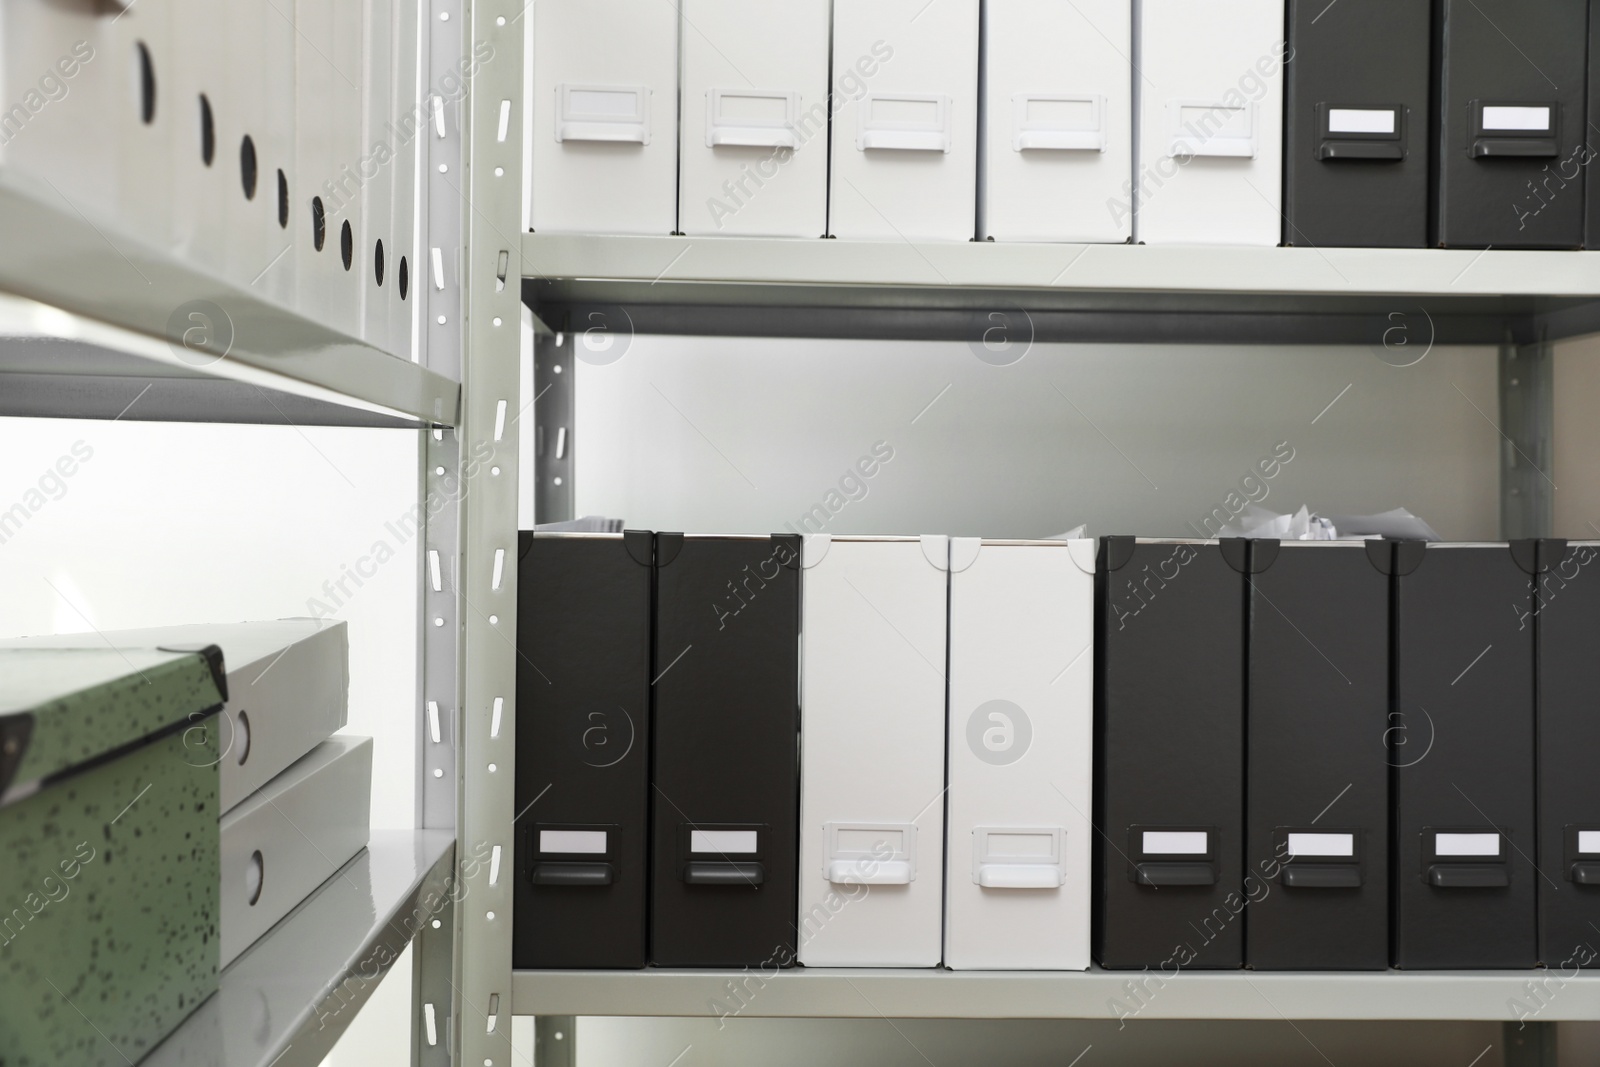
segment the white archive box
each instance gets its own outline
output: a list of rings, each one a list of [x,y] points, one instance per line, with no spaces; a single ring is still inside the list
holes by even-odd
[[[291,308],[295,299],[293,241],[302,231],[292,228],[292,182],[298,180],[295,158],[295,29],[285,13],[274,10],[274,0],[230,0],[226,7],[231,46],[226,51],[232,92],[227,97],[228,114],[216,113],[218,135],[216,168],[222,173],[227,274],[237,286]]]
[[[675,230],[678,132],[679,13],[677,4],[653,0],[542,0],[533,6],[532,193],[532,229],[547,232],[666,234]]]
[[[420,82],[420,0],[392,0],[395,14],[394,45],[395,50],[393,104],[386,141],[393,150],[393,188],[391,206],[390,240],[386,240],[388,305],[390,317],[390,351],[404,359],[414,359],[417,299],[411,294],[419,270],[417,252],[418,218],[419,156],[431,119],[422,109]]]
[[[968,241],[975,237],[977,164],[979,0],[836,0],[834,12],[833,85],[836,111],[833,122],[828,233],[838,238]]]
[[[1140,78],[1135,83],[1140,105],[1135,182],[1135,239],[1148,244],[1197,243],[1277,246],[1282,228],[1284,4],[1279,0],[1141,0],[1138,16]]]
[[[167,248],[173,238],[173,217],[177,206],[173,185],[176,121],[169,79],[180,56],[172,34],[172,10],[169,4],[153,5],[135,4],[110,21],[111,55],[96,57],[107,61],[122,92],[114,94],[113,115],[117,141],[117,219],[121,230],[155,248]]]
[[[363,7],[353,0],[295,0],[294,15],[296,23],[295,90],[296,165],[301,177],[291,189],[290,235],[293,245],[296,309],[311,319],[356,338],[362,331],[361,279],[354,270],[354,216],[360,213],[363,115]],[[351,258],[347,264],[343,240],[349,226]]]
[[[957,538],[950,541],[950,626],[945,962],[952,969],[1086,969],[1090,964],[1093,699],[1093,614],[1095,547],[1093,540],[1010,541]]]
[[[364,737],[344,736],[328,739],[220,819],[220,866],[222,877],[220,924],[220,965],[225,967],[366,847],[370,832],[370,802],[372,767],[372,739]]]
[[[211,624],[192,624],[101,632],[101,637],[113,647],[197,648],[215,644],[222,650],[228,690],[222,712],[228,723],[222,729],[219,791],[221,811],[225,813],[348,723],[348,647],[346,625],[342,620],[290,618],[278,620]],[[0,647],[79,647],[83,635],[59,635],[0,640]]]
[[[980,236],[999,241],[1127,242],[1132,236],[1131,182],[1133,171],[1132,0],[987,0],[984,6],[984,134],[980,180]]]
[[[389,142],[388,124],[393,116],[395,0],[363,0],[363,113],[360,161],[356,169],[362,183],[360,206],[351,212],[355,236],[355,268],[362,292],[362,319],[361,338],[380,350],[391,351],[393,279],[388,254],[392,250],[393,196],[397,161],[381,148]]]
[[[946,618],[948,539],[940,535],[917,538],[834,537],[807,535],[803,550],[801,829],[799,892],[799,961],[808,966],[936,966],[941,960],[943,883]]]
[[[69,5],[47,0],[8,0],[0,10],[0,149],[0,166],[11,180],[69,214],[83,214],[102,223],[115,218],[118,193],[115,154],[119,142],[118,123],[130,119],[116,98],[128,95],[133,83],[118,76],[129,73],[125,58],[114,50],[112,18],[91,4]]]
[[[682,0],[683,42],[679,230],[690,236],[716,235],[820,238],[826,230],[828,169],[830,0],[792,0],[783,4],[753,4],[746,0]]]
[[[178,40],[178,58],[159,90],[173,110],[176,131],[172,142],[173,248],[180,257],[222,276],[230,276],[229,243],[236,238],[229,230],[242,196],[239,174],[239,139],[243,129],[245,108],[239,98],[247,87],[237,65],[253,61],[233,58],[230,31],[234,16],[230,6],[210,0],[170,0],[172,26]]]

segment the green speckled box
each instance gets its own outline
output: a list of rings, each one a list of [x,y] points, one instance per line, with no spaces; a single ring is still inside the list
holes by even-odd
[[[141,1059],[218,987],[218,713],[227,695],[220,651],[111,648],[0,650],[0,1067],[124,1067]]]

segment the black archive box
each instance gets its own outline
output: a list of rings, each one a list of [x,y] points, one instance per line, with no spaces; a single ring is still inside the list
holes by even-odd
[[[649,779],[649,709],[652,534],[644,530],[613,534],[550,534],[522,531],[519,546],[516,807],[518,877],[514,891],[513,960],[518,968],[640,968],[646,964]]]
[[[1587,159],[1586,104],[1588,5],[1584,0],[1439,0],[1437,8],[1436,173],[1434,243],[1447,248],[1578,248],[1583,241],[1585,212],[1584,165]]]
[[[663,533],[656,536],[656,614],[653,698],[654,715],[651,963],[661,966],[792,966],[796,950],[799,747],[800,538],[796,536],[709,536]]]
[[[1397,543],[1394,556],[1393,695],[1389,732],[1394,824],[1393,963],[1405,969],[1533,967],[1537,961],[1536,897],[1542,878],[1535,868],[1534,627],[1518,616],[1529,604],[1535,566],[1534,541],[1501,544]]]
[[[1289,0],[1288,27],[1291,59],[1286,63],[1285,245],[1380,247],[1423,247],[1428,233],[1432,19],[1429,0],[1346,0],[1331,6],[1324,0]]]
[[[1245,960],[1251,968],[1319,970],[1386,969],[1389,962],[1389,807],[1386,733],[1388,728],[1389,582],[1391,543],[1379,541],[1282,542],[1251,541],[1247,708],[1247,886],[1250,890]]]
[[[1600,542],[1541,541],[1539,547],[1539,571],[1535,596],[1519,613],[1519,621],[1535,629],[1538,666],[1538,712],[1539,868],[1549,880],[1539,878],[1540,962],[1555,970],[1599,965],[1600,934],[1591,923],[1600,923],[1600,778],[1595,769],[1596,754],[1600,752],[1600,572]]]
[[[1244,888],[1242,884],[1244,623],[1246,546],[1244,541],[1154,540],[1112,536],[1101,540],[1096,578],[1096,826],[1093,944],[1095,958],[1106,968],[1239,968],[1243,963]]]

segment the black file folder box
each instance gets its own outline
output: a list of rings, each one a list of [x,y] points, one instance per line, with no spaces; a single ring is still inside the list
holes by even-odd
[[[516,806],[516,856],[519,871],[514,892],[513,959],[518,968],[640,968],[646,963],[650,719],[649,709],[652,534],[643,530],[614,534],[538,534],[522,531],[519,548]]]
[[[800,539],[796,536],[722,537],[662,533],[656,538],[656,615],[653,699],[654,714],[651,962],[660,966],[790,966],[796,953],[799,750]]]
[[[1344,0],[1330,7],[1327,0],[1290,0],[1288,11],[1290,59],[1286,64],[1285,245],[1376,247],[1424,247],[1428,228],[1430,136],[1430,57],[1432,26],[1429,0]]]
[[[1534,627],[1519,615],[1531,600],[1535,544],[1454,545],[1401,542],[1395,548],[1393,694],[1389,731],[1394,807],[1394,965],[1406,969],[1533,967],[1537,961],[1536,895],[1543,880],[1535,868]]]
[[[1600,923],[1600,776],[1595,769],[1600,750],[1600,542],[1572,543],[1545,541],[1539,545],[1539,572],[1534,596],[1519,612],[1519,622],[1534,628],[1536,634],[1538,686],[1539,867],[1545,877],[1539,878],[1540,962],[1556,972],[1600,965],[1595,952],[1600,936],[1591,923]]]
[[[1245,892],[1242,875],[1245,542],[1156,541],[1112,536],[1101,541],[1097,571],[1096,664],[1095,876],[1092,940],[1095,958],[1106,968],[1237,968],[1242,965]]]
[[[1247,885],[1251,888],[1245,960],[1254,969],[1343,970],[1384,969],[1389,965],[1388,788],[1387,745],[1390,542],[1285,542],[1251,541],[1247,708]]]
[[[1584,236],[1586,164],[1589,155],[1586,104],[1588,5],[1580,0],[1439,0],[1437,7],[1436,172],[1434,243],[1447,248],[1578,248]]]

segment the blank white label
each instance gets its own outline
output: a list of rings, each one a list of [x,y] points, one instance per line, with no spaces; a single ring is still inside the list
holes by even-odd
[[[1203,831],[1143,831],[1142,836],[1142,849],[1145,854],[1165,855],[1170,854],[1195,855],[1207,855],[1207,833]]]
[[[1482,113],[1482,126],[1486,130],[1544,131],[1551,129],[1551,107],[1517,106],[1501,106],[1484,106]]]
[[[1037,833],[1003,832],[990,831],[986,836],[986,858],[1000,857],[1009,858],[1053,858],[1055,851],[1055,835],[1049,832]]]
[[[876,96],[871,101],[870,123],[875,126],[883,125],[910,128],[940,129],[940,116],[939,101],[932,99],[912,99]]]
[[[607,835],[605,831],[585,830],[540,830],[540,852],[545,853],[570,854],[604,854],[607,850],[606,845]]]
[[[1392,134],[1396,132],[1396,115],[1392,109],[1345,109],[1335,108],[1329,110],[1328,127],[1330,133],[1363,133]]]
[[[1094,99],[1027,98],[1025,105],[1025,121],[1029,129],[1047,130],[1092,131],[1099,129],[1098,112]]]
[[[568,96],[568,115],[600,118],[637,119],[639,95],[635,90],[608,91],[604,90],[574,90]]]
[[[1292,832],[1287,835],[1288,852],[1291,858],[1298,857],[1354,857],[1354,835],[1350,833],[1298,833]]]
[[[1436,833],[1435,852],[1437,856],[1500,856],[1499,839],[1500,835],[1496,833]]]
[[[1220,105],[1210,106],[1191,106],[1180,106],[1179,115],[1180,132],[1190,134],[1204,140],[1212,137],[1245,138],[1251,136],[1251,111],[1243,108],[1228,108]]]
[[[905,851],[903,844],[903,832],[876,828],[840,828],[835,831],[834,842],[834,854],[874,854],[884,847],[902,855]]]
[[[757,852],[757,830],[691,830],[690,849],[693,853],[743,854],[753,854]]]
[[[717,117],[720,122],[747,121],[776,125],[784,123],[788,116],[788,98],[786,94],[741,94],[724,91],[719,98],[720,106]]]
[[[1600,831],[1583,830],[1578,832],[1578,851],[1582,853],[1600,853]]]

